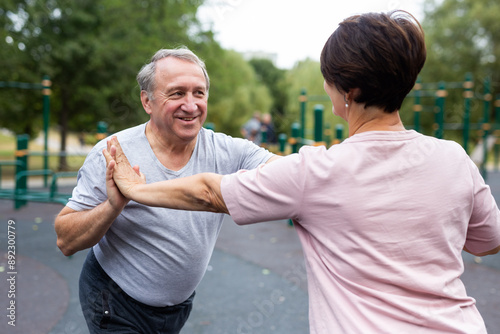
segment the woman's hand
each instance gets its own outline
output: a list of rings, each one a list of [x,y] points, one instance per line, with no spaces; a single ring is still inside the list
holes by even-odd
[[[137,166],[132,167],[125,155],[116,137],[112,137],[108,142],[108,147],[102,151],[106,159],[107,167],[106,178],[110,185],[114,184],[125,198],[129,199],[148,206],[161,207],[180,210],[201,211],[229,213],[222,196],[220,187],[223,176],[213,173],[202,173],[178,179],[168,180],[146,184],[145,176],[139,170]]]
[[[146,179],[143,173],[141,173],[138,166],[131,166],[120,145],[116,137],[114,135],[108,142],[108,148],[103,150],[103,153],[106,159],[107,167],[107,179],[112,177],[113,181],[124,196],[129,199],[133,199],[133,195],[135,187],[146,183]]]

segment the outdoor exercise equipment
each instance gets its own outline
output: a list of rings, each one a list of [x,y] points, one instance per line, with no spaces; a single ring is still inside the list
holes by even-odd
[[[49,76],[45,75],[42,80],[41,84],[39,83],[10,82],[0,82],[0,88],[13,88],[35,90],[41,90],[43,98],[43,114],[44,148],[44,152],[47,154],[48,152],[48,132],[50,117],[50,101],[51,89],[52,83]],[[44,169],[48,169],[48,155],[44,156]],[[47,178],[45,175],[44,180],[44,185],[47,186]]]
[[[0,161],[0,199],[9,199],[14,201],[14,208],[18,209],[26,205],[30,201],[53,203],[66,204],[71,193],[60,192],[58,181],[62,178],[73,178],[77,176],[77,172],[55,172],[47,168],[36,170],[28,170],[30,152],[28,149],[29,135],[17,135],[17,149],[15,153],[15,160]],[[13,187],[8,188],[4,188],[2,182],[2,167],[15,166],[15,170],[14,183]],[[35,176],[44,178],[44,186],[40,187],[29,187],[30,183],[28,179]],[[50,185],[46,185],[49,178],[51,179]],[[48,153],[43,155],[48,157]]]
[[[456,130],[462,130],[462,146],[480,166],[483,177],[486,177],[486,166],[488,159],[488,153],[493,149],[495,166],[497,170],[500,159],[500,147],[498,143],[500,136],[500,94],[496,95],[494,106],[494,117],[492,123],[491,116],[491,104],[493,99],[490,78],[486,77],[483,82],[483,93],[474,92],[474,83],[472,75],[467,73],[464,81],[458,82],[423,83],[418,79],[413,89],[407,97],[408,101],[413,99],[414,124],[408,127],[423,133],[422,118],[422,112],[433,112],[432,135],[440,139],[445,138],[445,131]],[[330,139],[331,132],[329,128],[329,123],[323,124],[323,105],[317,103],[313,108],[313,117],[314,121],[313,130],[314,140],[306,139],[307,103],[311,101],[329,101],[328,96],[307,96],[306,89],[302,89],[299,96],[300,110],[300,122],[293,123],[291,131],[292,136],[289,140],[292,152],[297,152],[301,145],[328,145],[340,143],[344,137],[342,124],[336,124],[335,139]],[[451,91],[461,92],[463,100],[463,112],[461,116],[461,123],[446,123],[446,101]],[[483,103],[483,111],[479,121],[471,124],[472,101]],[[471,134],[471,130],[478,130],[477,136],[480,140],[473,153],[469,152]],[[424,98],[428,102],[429,98],[433,103],[424,103]]]

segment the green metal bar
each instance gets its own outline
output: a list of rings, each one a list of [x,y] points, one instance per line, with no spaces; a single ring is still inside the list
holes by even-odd
[[[487,171],[488,149],[488,137],[490,128],[489,119],[489,115],[491,106],[491,102],[492,98],[490,87],[490,80],[487,76],[484,81],[484,85],[483,108],[483,160],[480,167],[481,173],[485,181],[487,177]]]
[[[326,142],[327,147],[331,146],[332,142],[332,140],[331,136],[332,132],[330,127],[331,127],[330,123],[327,122],[325,125],[323,133],[325,143]]]
[[[317,143],[323,142],[323,117],[324,109],[323,105],[319,104],[318,104],[314,106],[314,141]]]
[[[268,142],[268,133],[266,129],[262,128],[260,132],[261,132],[261,144],[262,146],[266,146]]]
[[[215,131],[215,124],[211,122],[208,122],[204,124],[204,126],[205,128],[210,130]]]
[[[13,82],[8,82],[0,81],[0,88],[11,88],[30,89],[41,89],[44,87],[40,84],[36,83]]]
[[[54,171],[47,169],[42,169],[38,170],[25,170],[18,173],[16,173],[16,179],[20,180],[23,179],[27,179],[28,176],[42,176],[46,175],[48,176],[52,176],[56,173]]]
[[[96,138],[99,140],[101,140],[107,137],[108,129],[108,124],[104,121],[101,121],[97,122],[97,131]]]
[[[422,110],[421,100],[422,90],[421,78],[418,78],[414,87],[414,95],[415,97],[413,109],[414,111],[414,130],[418,132],[420,132],[420,114]]]
[[[444,110],[445,100],[447,93],[444,82],[439,83],[439,89],[436,93],[436,97],[435,124],[434,123],[435,131],[434,135],[436,138],[443,139],[444,115]]]
[[[14,200],[15,205],[15,209],[19,209],[21,206],[15,204],[25,204],[29,201],[33,201],[49,203],[57,203],[65,205],[72,193],[58,193],[57,182],[60,178],[67,177],[76,177],[79,172],[64,172],[56,173],[51,170],[41,169],[43,170],[24,170],[17,173],[15,178],[16,184],[21,184],[28,181],[27,180],[29,176],[51,176],[52,180],[50,188],[50,191],[30,190],[27,188],[17,188],[12,190],[0,189],[0,198],[9,199]]]
[[[300,137],[301,129],[300,124],[299,124],[296,122],[295,122],[292,124],[291,133],[290,143],[292,148],[292,153],[297,153],[299,149],[299,142],[301,141],[298,139],[302,137]]]
[[[300,95],[299,99],[300,105],[300,128],[299,137],[301,138],[305,138],[306,119],[305,117],[306,113],[307,95],[306,90],[307,89],[303,88]]]
[[[58,192],[58,188],[57,181],[61,178],[76,177],[78,174],[78,172],[57,172],[59,173],[54,173],[52,177],[52,181],[50,189],[50,199],[54,199],[61,196],[66,198],[67,199],[72,195],[70,194],[63,194]]]
[[[28,201],[36,201],[49,202],[49,195],[47,192],[33,191],[29,191],[27,187],[25,188],[16,188],[14,195],[14,203],[22,203],[22,205],[15,205],[16,210],[27,204]],[[42,170],[27,170],[16,173],[16,183],[28,183],[28,176],[47,176],[55,174],[53,171],[45,169]]]
[[[31,157],[35,156],[44,157],[46,156],[51,157],[51,156],[56,157],[86,157],[88,153],[74,153],[65,151],[55,152],[34,151],[30,150],[29,152],[29,156]],[[51,168],[46,168],[49,169]]]
[[[436,88],[435,90],[420,90],[419,93],[420,97],[435,97],[436,92]],[[408,97],[415,97],[416,93],[413,89],[407,96]]]
[[[494,148],[495,148],[494,154],[495,164],[495,171],[498,171],[499,167],[500,147],[499,143],[500,137],[500,93],[495,95],[497,96],[496,97],[494,105],[495,107],[495,129],[494,133],[496,139]]]
[[[16,160],[18,161],[18,165],[16,167],[16,172],[15,189],[16,193],[20,191],[21,192],[25,192],[27,189],[27,181],[24,177],[24,179],[17,178],[17,174],[18,175],[27,171],[28,167],[28,149],[29,135],[26,134],[22,135],[17,135],[17,143]],[[15,209],[18,209],[23,206],[27,204],[27,202],[23,200],[15,200],[14,205]]]
[[[286,145],[287,135],[283,133],[282,133],[278,135],[279,147],[279,151],[283,156],[285,153],[285,149]]]
[[[44,150],[46,154],[48,150],[48,133],[50,118],[50,105],[51,83],[50,79],[46,74],[43,78],[42,82],[43,90],[42,88],[43,100],[43,113],[44,135]],[[44,157],[44,168],[47,169],[49,168],[48,158],[47,154]],[[44,176],[44,185],[47,186],[47,176]]]
[[[341,142],[343,138],[344,126],[341,124],[337,124],[336,127],[336,139],[334,143],[337,144]]]
[[[470,110],[471,100],[473,97],[473,93],[472,89],[474,85],[472,75],[471,73],[467,73],[464,84],[464,107],[463,130],[463,147],[466,152],[468,152],[469,133],[470,123]]]
[[[1,190],[2,172],[2,167],[5,166],[22,166],[25,164],[21,161],[15,160],[3,160],[1,161],[0,162],[0,190]]]
[[[447,89],[452,89],[463,88],[463,81],[457,82],[449,82],[439,81],[441,82],[423,83],[421,84],[421,88],[419,89],[426,90]]]

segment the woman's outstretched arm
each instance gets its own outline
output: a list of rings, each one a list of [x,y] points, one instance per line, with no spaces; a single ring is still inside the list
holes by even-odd
[[[145,176],[139,171],[139,174],[133,169],[125,155],[116,137],[110,139],[110,150],[104,149],[103,151],[107,164],[107,174],[113,176],[114,181],[124,196],[139,203],[150,206],[193,211],[204,211],[224,213],[229,213],[221,194],[221,181],[223,176],[215,173],[203,173],[183,178],[146,184]]]

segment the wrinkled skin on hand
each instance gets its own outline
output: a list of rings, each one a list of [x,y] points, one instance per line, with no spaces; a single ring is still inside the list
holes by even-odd
[[[107,182],[110,177],[119,189],[122,195],[129,199],[131,198],[131,194],[135,186],[146,183],[146,179],[143,173],[141,173],[138,166],[132,167],[115,136],[113,136],[108,142],[107,149],[102,150],[106,159],[107,169]]]

